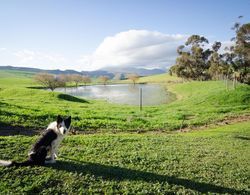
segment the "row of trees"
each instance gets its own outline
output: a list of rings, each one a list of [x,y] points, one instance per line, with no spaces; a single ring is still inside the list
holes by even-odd
[[[37,82],[43,86],[50,89],[50,90],[54,91],[54,89],[61,87],[67,87],[67,84],[74,84],[77,88],[80,83],[84,83],[85,87],[88,83],[89,85],[92,81],[90,77],[88,76],[77,74],[67,74],[56,75],[45,73],[37,73],[34,78],[36,82]],[[139,78],[139,75],[135,74],[129,74],[128,76],[127,74],[127,79],[131,80],[133,82],[134,86],[135,84]],[[108,76],[101,76],[97,78],[102,84],[106,85],[110,79]]]
[[[172,66],[170,70],[170,74],[174,73],[178,76],[188,80],[190,79],[197,80],[222,79],[229,79],[240,82],[250,84],[250,23],[245,24],[241,25],[239,23],[235,23],[234,27],[232,29],[235,31],[236,35],[231,41],[235,42],[232,46],[224,48],[224,52],[221,52],[221,42],[216,42],[209,48],[209,41],[205,37],[197,35],[193,35],[188,38],[185,44],[178,47],[177,50],[178,56],[176,60],[176,64]]]
[[[62,87],[66,87],[67,85],[67,83],[74,83],[75,86],[78,87],[79,83],[84,83],[86,86],[86,84],[91,82],[91,78],[88,76],[84,76],[76,74],[66,75],[62,74],[60,75],[56,75],[45,73],[37,73],[34,78],[36,82],[37,82],[43,86],[52,90],[52,92],[55,88]]]

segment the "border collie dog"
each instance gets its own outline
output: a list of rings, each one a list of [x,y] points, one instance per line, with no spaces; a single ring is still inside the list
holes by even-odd
[[[65,119],[64,119],[59,115],[58,114],[57,121],[50,123],[48,127],[41,137],[34,145],[30,153],[29,154],[29,159],[23,162],[5,161],[0,160],[0,165],[5,166],[26,166],[39,165],[43,165],[49,163],[56,163],[55,159],[57,158],[58,152],[58,148],[65,135],[67,134],[70,129],[71,120],[71,116],[70,116]],[[48,156],[49,154],[49,158],[45,158]]]

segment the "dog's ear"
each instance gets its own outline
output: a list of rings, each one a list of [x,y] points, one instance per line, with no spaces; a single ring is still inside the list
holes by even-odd
[[[63,119],[59,114],[57,117],[57,124],[58,124],[62,123]]]
[[[65,125],[68,129],[70,127],[71,121],[71,116],[70,116],[64,120]]]

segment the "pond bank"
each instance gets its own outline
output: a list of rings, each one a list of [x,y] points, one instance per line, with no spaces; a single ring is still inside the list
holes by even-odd
[[[106,100],[112,103],[132,105],[138,105],[140,100],[140,90],[142,90],[142,102],[144,106],[148,106],[164,104],[169,103],[175,100],[175,95],[167,90],[165,86],[157,84],[138,84],[134,85],[128,84],[114,84],[110,85],[97,85],[83,86],[76,88],[59,88],[55,91],[66,93],[73,96],[76,96],[88,99],[101,99]]]

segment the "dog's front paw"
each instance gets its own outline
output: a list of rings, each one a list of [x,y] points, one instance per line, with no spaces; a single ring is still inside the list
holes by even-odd
[[[52,159],[54,160],[51,159],[50,160],[46,160],[45,163],[46,164],[52,164],[56,163],[56,160]]]

